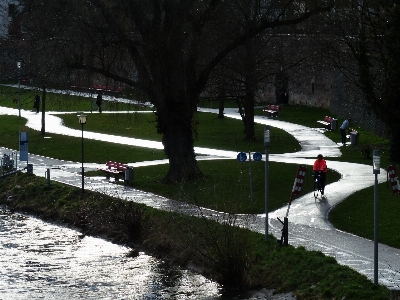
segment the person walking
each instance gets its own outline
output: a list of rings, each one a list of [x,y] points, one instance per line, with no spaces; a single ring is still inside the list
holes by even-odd
[[[313,168],[313,172],[314,174],[318,172],[320,173],[321,177],[320,176],[321,192],[321,196],[325,197],[324,196],[324,191],[326,178],[327,166],[325,159],[324,159],[322,154],[317,155],[317,159],[314,163]]]
[[[40,101],[40,97],[36,91],[35,95],[33,107],[34,108],[36,109],[36,113],[39,113]]]
[[[100,92],[97,97],[96,104],[98,107],[99,112],[101,113],[102,111],[101,104],[102,106],[102,96]]]
[[[341,137],[342,141],[342,145],[345,146],[346,144],[346,130],[349,130],[349,124],[351,120],[351,118],[347,118],[349,119],[345,119],[345,120],[342,124],[340,128]]]

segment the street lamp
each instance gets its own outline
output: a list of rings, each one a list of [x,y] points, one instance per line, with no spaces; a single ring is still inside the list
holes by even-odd
[[[374,150],[373,153],[373,174],[375,174],[374,196],[374,284],[378,285],[378,174],[380,174],[380,151],[378,150]]]
[[[17,63],[18,75],[18,105],[19,113],[19,117],[21,117],[21,113],[20,96],[20,74],[21,62],[18,61]]]
[[[268,158],[269,160],[268,152],[268,148],[270,144],[270,128],[267,124],[264,127],[264,136],[265,156],[265,212],[266,216],[265,223],[265,238],[267,241],[268,235]]]
[[[84,147],[83,130],[83,125],[86,123],[87,117],[86,115],[81,113],[78,117],[79,122],[82,126],[82,194],[84,191]]]

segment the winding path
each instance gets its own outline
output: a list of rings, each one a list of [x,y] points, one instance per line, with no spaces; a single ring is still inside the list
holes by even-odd
[[[327,220],[327,215],[332,207],[357,191],[373,185],[375,180],[372,171],[372,166],[327,160],[328,167],[340,173],[342,177],[339,181],[326,186],[327,201],[321,202],[315,202],[312,194],[306,194],[296,199],[292,203],[289,214],[289,244],[297,247],[302,246],[309,250],[317,250],[334,257],[341,264],[346,265],[365,275],[373,282],[374,260],[374,242],[334,229]],[[270,155],[270,161],[308,165],[312,165],[317,155],[321,152],[326,157],[340,157],[341,153],[338,144],[334,143],[318,130],[274,119],[256,116],[255,122],[283,129],[295,137],[299,142],[301,148],[298,152],[275,155]],[[103,179],[86,177],[85,182],[86,188],[166,210],[176,210],[194,215],[200,214],[197,208],[152,194],[119,185],[111,184]],[[80,163],[64,161],[30,154],[28,161],[34,165],[34,174],[44,176],[47,169],[51,168],[51,179],[79,187],[81,186]],[[400,250],[379,243],[379,283],[383,284],[392,289],[400,290]],[[159,149],[163,149],[162,143],[138,139],[114,136],[110,140],[110,135],[85,131],[85,139],[92,139],[129,145]],[[46,117],[46,132],[81,137],[81,130],[76,130],[65,127],[56,113],[47,112]],[[283,207],[268,214],[270,233],[280,239],[282,226],[277,217],[282,218],[286,215],[287,207]],[[236,158],[236,152],[196,147],[195,153],[207,155],[198,159]],[[252,218],[244,217],[238,221],[244,226],[261,233],[265,233],[265,214],[260,214]],[[21,110],[21,115],[28,120],[26,126],[41,131],[41,115],[30,111]],[[13,115],[18,116],[18,110],[0,107],[0,115]],[[129,164],[135,167],[146,165],[167,163],[167,160],[161,160]],[[232,109],[225,109],[225,117],[240,119],[239,113]],[[205,209],[200,212],[213,217],[221,213]],[[381,168],[381,174],[378,178],[380,183],[386,180],[386,171]],[[98,168],[99,164],[85,164],[85,169]],[[0,156],[13,150],[0,148]],[[200,109],[200,111],[218,113],[215,109]]]

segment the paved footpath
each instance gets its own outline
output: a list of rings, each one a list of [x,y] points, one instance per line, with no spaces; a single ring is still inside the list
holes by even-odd
[[[302,246],[309,250],[317,250],[335,258],[341,264],[346,265],[365,275],[373,282],[374,260],[374,245],[373,241],[362,238],[334,229],[327,219],[329,211],[333,206],[342,201],[351,194],[374,184],[374,176],[372,172],[372,166],[327,160],[328,167],[340,173],[342,177],[339,181],[326,186],[327,200],[322,202],[315,201],[312,194],[307,194],[294,200],[289,211],[289,243],[295,247]],[[275,155],[269,155],[270,161],[308,165],[312,165],[317,155],[321,153],[326,157],[341,157],[340,147],[324,135],[319,130],[264,117],[255,117],[255,122],[283,129],[295,137],[299,142],[299,152]],[[192,215],[206,215],[212,218],[217,216],[221,217],[220,213],[206,209],[201,209],[149,193],[108,182],[104,178],[94,177],[85,177],[85,188],[139,203],[143,203],[156,208],[186,213]],[[52,180],[76,186],[81,188],[81,163],[65,161],[29,154],[29,163],[33,164],[34,173],[39,176],[44,176],[49,168]],[[400,290],[400,250],[379,243],[379,283],[396,290]],[[162,149],[162,143],[116,136],[84,131],[84,138],[124,144],[158,149]],[[82,131],[64,127],[57,113],[46,113],[46,132],[81,137]],[[265,213],[254,216],[239,216],[237,223],[260,233],[265,233]],[[280,238],[282,226],[277,218],[283,219],[287,212],[287,207],[283,207],[268,214],[269,233],[273,234],[276,238]],[[198,159],[236,159],[236,152],[195,147],[195,152],[206,156],[198,156]],[[27,126],[37,130],[41,130],[41,114],[22,110],[21,115],[28,120]],[[166,164],[167,160],[127,163],[135,168],[152,164]],[[0,107],[0,115],[18,115],[18,110]],[[240,119],[240,115],[235,110],[225,109],[225,117]],[[85,164],[85,170],[95,169],[104,165],[94,164]],[[378,177],[380,183],[386,180],[386,171],[381,168],[381,173]],[[4,153],[10,154],[13,150],[0,148],[0,156]],[[207,109],[201,109],[201,111],[217,113],[217,110]],[[20,166],[25,167],[27,162],[22,162]]]

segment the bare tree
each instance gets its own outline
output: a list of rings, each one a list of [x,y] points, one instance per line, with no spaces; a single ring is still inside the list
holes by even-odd
[[[241,23],[244,17],[241,10],[248,1],[200,0],[185,1],[129,0],[76,0],[64,1],[48,0],[38,1],[25,0],[30,12],[26,19],[31,21],[31,40],[43,48],[42,55],[47,55],[55,66],[65,66],[72,70],[86,70],[143,90],[156,109],[158,132],[163,135],[162,140],[165,152],[169,160],[169,169],[165,181],[179,182],[189,179],[195,179],[202,176],[195,157],[192,119],[196,111],[200,93],[203,91],[213,69],[230,53],[267,29],[287,25],[300,23],[315,14],[328,10],[332,7],[330,1],[321,1],[310,9],[306,9],[297,1],[255,1],[264,9],[255,15],[250,26],[239,32],[232,30],[231,34],[226,34],[226,24]],[[35,14],[42,16],[39,23],[32,19]]]
[[[398,124],[400,120],[400,88],[399,84],[400,76],[400,38],[399,34],[400,8],[396,1],[348,0],[340,3],[332,17],[331,23],[335,25],[334,31],[328,42],[330,49],[329,53],[334,65],[338,67],[350,82],[356,86],[364,96],[366,109],[371,110],[383,121],[389,130],[391,144],[390,151],[391,160],[395,162],[400,161],[400,130]]]

